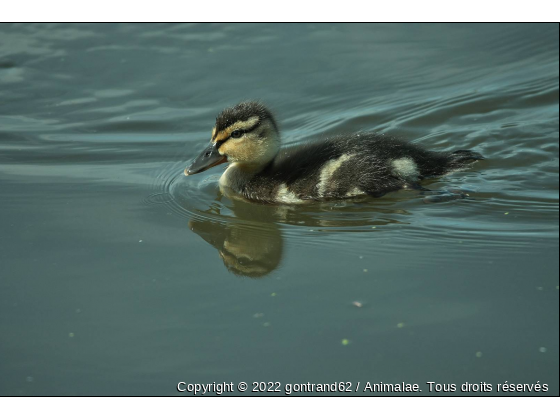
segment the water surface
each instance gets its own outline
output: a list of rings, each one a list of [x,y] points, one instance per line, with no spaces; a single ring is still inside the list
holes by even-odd
[[[558,25],[2,25],[0,36],[0,395],[178,395],[177,383],[247,382],[251,391],[254,380],[286,383],[418,383],[424,395],[450,394],[429,392],[428,381],[444,384],[491,383],[494,395],[498,384],[548,384],[547,396],[559,394],[558,237],[558,39]],[[434,150],[473,149],[487,158],[467,169],[424,184],[434,191],[462,192],[464,198],[434,203],[412,190],[393,193],[380,198],[285,206],[245,203],[222,196],[216,183],[223,166],[187,179],[181,171],[207,144],[217,112],[244,99],[261,99],[275,111],[286,144],[366,129],[399,136]]]

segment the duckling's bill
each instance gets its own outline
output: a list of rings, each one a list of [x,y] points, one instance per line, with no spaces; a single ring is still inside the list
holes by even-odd
[[[189,166],[184,172],[185,176],[196,174],[204,171],[213,167],[227,162],[227,157],[219,153],[219,148],[220,142],[211,143]]]

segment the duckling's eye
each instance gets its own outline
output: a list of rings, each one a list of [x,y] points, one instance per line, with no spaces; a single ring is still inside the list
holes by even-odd
[[[239,138],[243,135],[243,131],[241,130],[235,130],[231,133],[231,137],[234,138]]]

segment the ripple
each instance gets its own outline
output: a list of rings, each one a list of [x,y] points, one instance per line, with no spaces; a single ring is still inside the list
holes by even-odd
[[[144,201],[148,204],[164,204],[173,200],[173,198],[171,194],[164,192],[160,192],[162,193],[154,193],[148,196]]]

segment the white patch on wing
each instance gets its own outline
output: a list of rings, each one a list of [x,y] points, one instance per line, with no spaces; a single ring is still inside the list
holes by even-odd
[[[304,201],[296,196],[296,194],[291,191],[289,191],[286,184],[281,184],[277,192],[276,200],[279,202],[289,204],[299,203],[303,203]]]
[[[356,187],[346,193],[346,195],[347,197],[351,197],[363,195],[365,194],[365,192]]]
[[[399,176],[406,179],[417,179],[419,175],[417,164],[410,158],[401,158],[393,161],[392,164],[395,173]]]
[[[318,187],[318,196],[323,197],[327,191],[329,185],[334,173],[339,169],[342,164],[352,158],[355,155],[343,154],[337,159],[333,159],[325,163],[321,169],[320,177]]]

